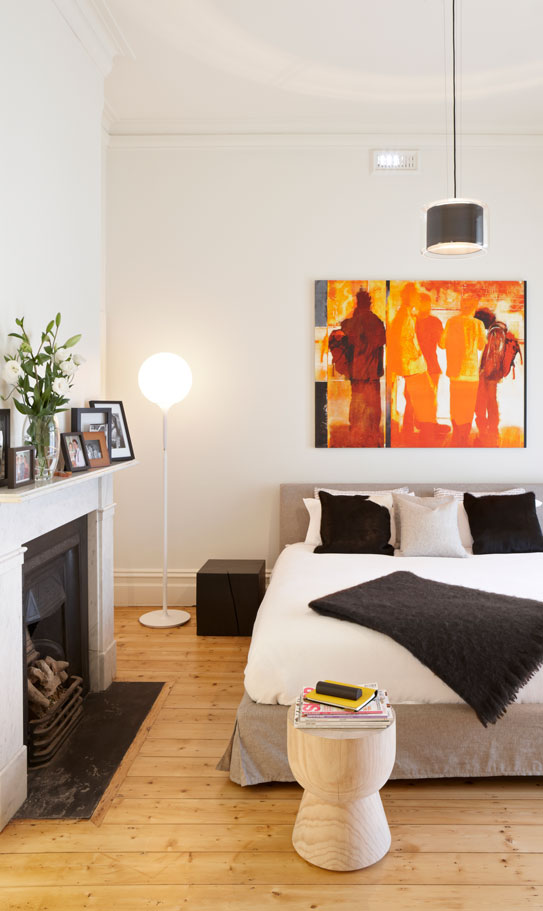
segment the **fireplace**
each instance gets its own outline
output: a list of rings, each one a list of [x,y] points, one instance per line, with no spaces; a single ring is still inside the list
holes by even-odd
[[[88,623],[81,626],[82,636],[88,635],[87,659],[88,665],[87,684],[91,693],[106,690],[114,677],[116,661],[113,616],[113,524],[114,514],[113,479],[116,474],[138,463],[125,462],[68,477],[55,479],[51,484],[36,488],[32,486],[19,489],[0,488],[0,604],[2,608],[2,628],[0,638],[0,685],[2,692],[0,703],[0,832],[27,797],[27,747],[24,741],[23,707],[27,696],[26,674],[22,672],[22,656],[25,652],[26,624],[23,620],[23,571],[37,539],[86,516],[87,548],[87,565],[80,553],[78,560],[80,579],[88,578]],[[52,619],[39,632],[40,638],[55,641],[58,627],[51,629]],[[70,641],[69,637],[60,641],[63,650]],[[30,540],[30,554],[25,544]],[[37,637],[37,626],[33,631]]]
[[[83,698],[89,688],[88,633],[88,596],[87,517],[83,516],[28,542],[23,571],[23,662],[24,686],[29,698],[24,700],[24,729],[30,767],[47,764],[66,740],[81,718]]]

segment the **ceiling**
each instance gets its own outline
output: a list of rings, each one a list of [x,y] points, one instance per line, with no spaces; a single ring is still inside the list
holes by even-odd
[[[446,127],[445,89],[450,83],[451,0],[204,0],[102,0],[134,54],[117,58],[105,88],[111,133],[441,133]],[[541,51],[543,4],[538,0],[458,0],[461,107],[461,126],[463,133],[543,133],[543,58]]]

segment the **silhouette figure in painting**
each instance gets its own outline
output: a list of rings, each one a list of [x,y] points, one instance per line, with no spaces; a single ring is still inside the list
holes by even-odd
[[[427,370],[432,385],[436,414],[437,412],[437,396],[439,380],[442,372],[438,359],[437,351],[443,330],[443,326],[440,320],[431,313],[432,298],[429,293],[424,291],[419,294],[417,304],[417,314],[415,326],[417,339],[425,361]],[[412,433],[415,428],[415,419],[413,406],[410,398],[407,398],[402,427],[406,433]],[[435,429],[438,434],[446,435],[449,430],[449,426],[437,424]]]
[[[470,434],[475,410],[479,381],[479,354],[486,346],[486,336],[482,322],[474,317],[479,301],[475,295],[469,294],[462,298],[460,305],[460,314],[452,317],[447,321],[440,342],[440,347],[445,349],[447,357],[447,373],[450,383],[450,413],[453,430],[451,445],[455,447],[469,447]]]
[[[522,357],[519,342],[509,330],[504,322],[497,320],[495,313],[484,306],[475,312],[475,318],[481,321],[487,332],[486,343],[481,360],[475,411],[476,424],[479,432],[478,445],[488,447],[499,447],[500,435],[499,431],[500,415],[498,400],[498,384],[513,370],[514,377],[514,362],[518,353]]]
[[[443,329],[440,319],[431,313],[432,299],[430,293],[424,292],[419,295],[418,314],[416,325],[417,338],[426,362],[427,369],[434,391],[437,410],[437,393],[439,381],[442,371],[438,359],[437,352]]]
[[[381,430],[381,419],[382,413],[380,379],[384,374],[383,359],[383,352],[386,336],[384,324],[371,310],[372,299],[369,293],[361,288],[356,295],[356,305],[351,316],[341,321],[341,328],[331,333],[329,340],[329,345],[334,365],[339,372],[350,380],[351,388],[351,398],[349,412],[349,442],[352,447],[383,447],[383,436]]]
[[[401,304],[388,329],[387,344],[387,356],[390,373],[404,378],[404,392],[406,403],[402,425],[402,435],[414,443],[424,446],[438,446],[450,428],[437,423],[437,383],[439,379],[439,367],[435,346],[431,355],[435,328],[431,321],[426,331],[426,320],[434,320],[430,315],[431,299],[427,293],[419,293],[414,283],[409,282],[404,285],[401,292]],[[421,321],[421,334],[419,338],[419,315],[422,309],[423,315]],[[420,431],[419,437],[414,437],[415,427]],[[428,355],[427,361],[423,347]]]

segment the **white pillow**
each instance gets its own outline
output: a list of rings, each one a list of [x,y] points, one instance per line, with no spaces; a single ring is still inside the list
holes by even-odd
[[[469,521],[463,502],[464,492],[470,492],[474,497],[504,495],[517,495],[525,493],[525,488],[515,488],[502,491],[475,491],[453,490],[438,488],[434,488],[434,498],[454,497],[458,504],[458,526],[463,546],[469,550],[473,549],[473,539],[470,528]],[[542,506],[541,501],[536,500],[536,507]]]
[[[305,542],[314,546],[322,545],[320,530],[322,513],[320,500],[317,492],[321,490],[332,495],[365,496],[372,501],[389,509],[391,528],[390,542],[393,547],[397,546],[397,532],[396,528],[394,502],[391,491],[372,491],[368,490],[352,491],[346,491],[335,489],[315,488],[315,498],[304,498],[303,502],[308,511],[310,519]],[[408,493],[408,488],[399,488],[398,491]]]
[[[402,494],[409,494],[410,492],[408,486],[402,486],[402,487],[390,489],[368,490],[344,490],[336,488],[332,489],[317,487],[314,488],[314,497],[318,498],[319,491],[323,491],[332,495],[363,495],[367,496],[380,495],[385,495],[397,493]]]
[[[320,532],[321,518],[322,513],[320,500],[315,498],[304,498],[303,502],[309,514],[309,523],[304,544],[310,544],[315,547],[322,544],[322,540]]]
[[[453,498],[412,497],[399,495],[396,499],[401,517],[401,547],[399,556],[404,557],[420,556],[429,557],[447,557],[464,558],[468,556],[461,540],[458,525],[458,513],[457,500]]]

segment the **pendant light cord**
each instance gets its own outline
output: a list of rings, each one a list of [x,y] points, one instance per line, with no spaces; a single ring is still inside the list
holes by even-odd
[[[452,0],[452,75],[453,97],[453,197],[457,198],[457,141],[456,118],[456,29],[455,0]]]

